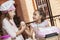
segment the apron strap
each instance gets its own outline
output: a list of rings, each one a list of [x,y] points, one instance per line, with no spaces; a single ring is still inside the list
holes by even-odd
[[[2,35],[4,36],[0,36],[1,39],[5,39],[10,37],[10,35]]]

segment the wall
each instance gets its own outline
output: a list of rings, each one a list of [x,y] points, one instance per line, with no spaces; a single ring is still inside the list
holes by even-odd
[[[26,22],[34,21],[33,20],[32,18],[34,10],[33,1],[31,0],[15,0],[16,4],[17,11],[17,15]]]
[[[27,9],[28,15],[29,17],[29,21],[33,21],[33,17],[32,19],[33,15],[34,9],[33,5],[32,0],[25,0]]]

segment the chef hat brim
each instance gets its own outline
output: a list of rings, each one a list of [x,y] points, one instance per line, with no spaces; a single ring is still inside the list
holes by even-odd
[[[0,10],[1,11],[9,11],[11,8],[11,10],[15,9],[14,5],[12,5],[16,2],[12,1],[8,1],[4,2],[2,5],[1,3]]]

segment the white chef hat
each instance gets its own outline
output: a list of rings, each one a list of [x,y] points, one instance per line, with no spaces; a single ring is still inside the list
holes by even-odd
[[[8,1],[4,2],[2,5],[1,3],[0,10],[1,11],[6,11],[15,10],[15,8],[13,4],[16,2],[13,1]]]

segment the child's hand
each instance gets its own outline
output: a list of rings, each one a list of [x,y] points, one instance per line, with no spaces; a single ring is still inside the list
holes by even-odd
[[[23,27],[26,28],[26,25],[24,21],[23,22],[22,20],[20,24],[23,29]]]

